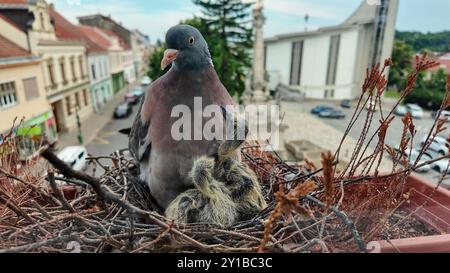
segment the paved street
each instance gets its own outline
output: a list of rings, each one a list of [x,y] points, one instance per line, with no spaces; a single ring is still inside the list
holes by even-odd
[[[346,130],[354,111],[354,107],[351,109],[344,109],[340,107],[339,102],[329,102],[307,101],[302,103],[283,103],[285,109],[293,110],[308,113],[310,113],[311,109],[319,105],[326,105],[334,107],[343,111],[346,113],[346,118],[341,120],[329,119],[320,119],[324,122],[337,129],[342,132]],[[398,147],[401,137],[403,128],[403,124],[400,117],[396,116],[389,128],[386,137],[386,144],[387,144],[393,147]],[[415,118],[414,123],[418,132],[414,142],[415,147],[418,147],[420,140],[427,135],[433,123],[430,112],[425,112],[425,117],[419,120]],[[364,110],[362,111],[359,121],[355,123],[355,124],[349,135],[354,139],[358,139],[363,128],[365,117],[368,111]],[[369,136],[373,135],[378,127],[380,116],[380,112],[376,112],[370,131]],[[425,174],[419,174],[432,181],[437,181],[440,176],[438,172],[432,171]],[[376,136],[370,148],[374,148],[379,138]],[[390,109],[387,104],[385,108],[385,114]]]
[[[102,129],[94,140],[86,146],[87,150],[92,156],[96,156],[109,155],[113,153],[118,150],[124,149],[128,147],[128,137],[125,135],[119,133],[118,131],[122,129],[131,127],[138,110],[139,105],[133,106],[133,114],[129,117],[125,119],[112,119],[111,115],[111,121]]]
[[[113,115],[111,115],[111,120],[101,129],[97,135],[86,147],[90,155],[94,157],[99,156],[106,156],[110,155],[119,150],[128,148],[128,136],[119,133],[119,130],[131,127],[131,126],[136,115],[139,107],[138,105],[133,106],[133,112],[128,118],[124,119],[113,119]],[[111,161],[106,159],[99,160],[103,165],[107,166],[111,165]],[[100,175],[104,173],[104,171],[102,168],[98,167],[95,174]],[[87,173],[93,174],[93,166],[88,166]]]

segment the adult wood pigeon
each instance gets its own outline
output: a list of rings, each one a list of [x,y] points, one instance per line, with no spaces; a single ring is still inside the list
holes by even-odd
[[[192,180],[189,174],[196,159],[202,156],[217,153],[217,146],[215,141],[203,139],[199,140],[175,140],[171,134],[172,126],[179,118],[171,117],[172,110],[175,106],[184,105],[188,107],[192,114],[192,122],[197,113],[210,105],[215,105],[223,107],[235,104],[233,100],[217,76],[206,41],[197,29],[188,25],[177,25],[169,30],[166,36],[167,49],[161,64],[162,69],[171,64],[171,69],[164,75],[155,81],[149,86],[131,130],[129,144],[130,151],[140,168],[140,178],[148,184],[152,194],[163,210],[181,193],[193,186]],[[192,136],[200,131],[210,118],[202,118],[202,122],[196,127],[191,128]],[[194,98],[202,98],[202,109],[194,109]],[[224,129],[223,116],[220,125]],[[236,151],[236,158],[240,155]]]

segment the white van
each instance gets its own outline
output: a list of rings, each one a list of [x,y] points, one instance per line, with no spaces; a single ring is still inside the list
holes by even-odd
[[[86,170],[86,164],[87,152],[86,148],[85,148],[81,146],[72,146],[64,148],[61,152],[58,153],[58,158],[65,162],[67,165],[76,171],[82,171]]]

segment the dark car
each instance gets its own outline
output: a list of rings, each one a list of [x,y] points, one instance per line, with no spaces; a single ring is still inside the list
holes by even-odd
[[[140,98],[133,93],[129,93],[125,95],[125,102],[130,103],[128,104],[134,105],[138,104]]]
[[[132,108],[130,104],[126,102],[123,102],[117,106],[114,112],[114,118],[118,119],[121,118],[125,118],[129,117],[132,113]]]
[[[346,117],[345,113],[339,110],[333,110],[335,109],[327,111],[322,111],[319,115],[319,117],[323,118],[336,119],[344,119]]]
[[[322,112],[326,111],[335,110],[332,107],[328,106],[318,106],[314,107],[311,111],[312,114],[316,114],[317,115],[321,113]]]
[[[342,100],[340,106],[343,108],[351,108],[351,100],[349,100],[345,99],[347,100]]]

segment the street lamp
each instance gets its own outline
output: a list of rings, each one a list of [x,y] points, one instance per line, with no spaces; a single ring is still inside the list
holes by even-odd
[[[309,31],[308,30],[308,24],[309,18],[309,14],[305,14],[305,19],[304,17],[305,21],[305,32]]]

